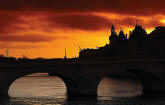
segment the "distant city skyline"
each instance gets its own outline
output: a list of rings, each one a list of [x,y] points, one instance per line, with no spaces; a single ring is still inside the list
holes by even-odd
[[[147,33],[150,33],[156,26],[165,26],[165,15],[164,8],[165,0],[147,0],[143,1],[137,0],[116,0],[118,1],[110,0],[68,0],[15,0],[11,1],[7,0],[1,0],[0,3],[0,54],[4,54],[4,53],[7,48],[11,50],[9,56],[22,57],[23,54],[30,58],[42,57],[47,58],[53,58],[57,57],[59,58],[63,58],[65,53],[65,47],[67,50],[67,57],[74,57],[79,55],[79,46],[82,48],[96,48],[96,46],[102,46],[109,42],[108,37],[109,37],[111,25],[114,24],[116,28],[116,33],[123,29],[125,33],[129,34],[129,31],[133,30],[136,23],[136,19],[138,19],[138,23],[146,29]]]
[[[146,30],[136,22],[136,24],[134,30],[130,31],[129,34],[130,35],[123,33],[125,32],[121,29],[119,33],[117,33],[114,25],[112,25],[111,29],[111,33],[109,37],[109,44],[99,47],[95,49],[91,48],[93,49],[88,48],[84,49],[79,52],[79,57],[82,58],[88,59],[95,58],[93,59],[100,58],[111,58],[120,57],[121,59],[123,58],[127,58],[127,59],[131,57],[133,58],[137,58],[141,57],[146,58],[150,57],[151,58],[155,58],[159,57],[164,58],[165,56],[164,54],[165,52],[164,48],[165,44],[165,35],[164,37],[165,31],[165,26],[163,26],[155,27],[155,28],[151,33],[147,34]]]

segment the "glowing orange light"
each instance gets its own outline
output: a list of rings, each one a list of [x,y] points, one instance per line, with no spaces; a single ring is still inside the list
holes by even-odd
[[[163,19],[159,21],[162,23],[165,23],[165,19]]]

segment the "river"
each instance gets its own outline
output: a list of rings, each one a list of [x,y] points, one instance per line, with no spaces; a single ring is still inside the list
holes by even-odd
[[[146,97],[140,96],[142,93],[142,87],[141,82],[135,79],[130,79],[126,78],[126,79],[122,78],[118,79],[114,78],[104,78],[100,83],[98,89],[98,97],[93,98],[89,97],[76,97],[72,99],[68,99],[66,93],[66,88],[64,83],[60,78],[56,77],[49,77],[45,75],[46,76],[29,76],[21,78],[15,81],[11,86],[9,90],[9,94],[10,98],[9,100],[2,100],[0,105],[165,105],[165,98],[161,96],[162,97],[156,97],[150,96],[152,97]]]

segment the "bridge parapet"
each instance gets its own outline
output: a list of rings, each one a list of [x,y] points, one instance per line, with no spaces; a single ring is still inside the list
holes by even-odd
[[[106,76],[130,76],[136,77],[140,80],[142,81],[143,87],[145,92],[148,91],[154,91],[165,92],[165,59],[136,59],[138,60],[132,59],[126,59],[128,60],[124,60],[112,61],[112,60],[89,62],[85,62],[85,60],[81,60],[78,62],[74,62],[68,61],[70,60],[60,63],[39,63],[24,63],[26,62],[20,63],[12,63],[0,64],[0,81],[2,85],[0,85],[0,94],[6,92],[12,83],[17,79],[26,75],[34,73],[47,73],[51,72],[55,74],[60,77],[64,81],[67,86],[68,90],[68,94],[87,95],[97,95],[97,87],[102,78]]]
[[[0,68],[11,67],[35,67],[50,66],[58,66],[73,65],[89,65],[93,64],[93,65],[97,64],[101,65],[102,64],[129,64],[144,63],[164,63],[165,61],[165,59],[124,59],[116,60],[112,61],[111,59],[102,60],[96,59],[86,60],[88,59],[80,59],[79,61],[79,59],[72,61],[74,60],[69,60],[69,59],[67,60],[54,61],[56,62],[46,61],[42,62],[42,61],[37,62],[32,60],[33,61],[27,62],[28,61],[24,62],[19,61],[15,62],[6,62],[0,63]]]

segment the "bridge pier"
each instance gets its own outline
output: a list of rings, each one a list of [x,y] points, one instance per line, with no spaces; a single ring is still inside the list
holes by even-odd
[[[9,98],[8,93],[9,88],[12,82],[12,74],[14,73],[6,71],[1,71],[0,74],[0,84],[1,82],[0,87],[0,99],[6,98],[4,99]]]
[[[6,98],[4,99],[9,98],[8,92],[8,88],[4,89],[1,89],[0,87],[0,99]]]
[[[77,91],[77,95],[80,96],[95,96],[93,97],[97,96],[97,87],[93,85],[92,87],[92,84],[80,84],[78,90]]]
[[[51,72],[63,80],[66,86],[67,90],[68,96],[97,96],[97,91],[98,85],[101,79],[107,75],[126,76],[132,76],[139,79],[141,81],[143,88],[143,94],[146,95],[149,93],[154,93],[165,92],[165,70],[164,72],[165,66],[164,67],[165,61],[160,63],[161,62],[155,63],[150,62],[144,63],[147,61],[139,63],[140,62],[133,62],[119,63],[115,62],[113,65],[113,63],[93,64],[85,64],[79,65],[81,64],[57,65],[44,65],[34,66],[34,65],[27,67],[29,66],[13,66],[12,68],[12,65],[8,67],[0,67],[0,84],[1,82],[0,89],[0,97],[3,96],[8,96],[8,90],[11,84],[17,79],[26,75],[32,74],[35,73],[47,73]]]
[[[162,79],[161,76],[160,76],[157,74],[156,73],[154,74],[150,72],[138,71],[134,70],[134,72],[132,72],[134,76],[140,80],[142,85],[142,89],[143,89],[142,95],[146,96],[154,94],[164,94],[165,92],[165,81],[164,81],[165,79]],[[163,75],[162,77],[164,77]]]
[[[149,95],[160,94],[164,94],[165,92],[165,84],[160,80],[153,78],[143,78],[141,79],[143,91],[143,95],[148,96]]]
[[[89,87],[89,86],[84,87],[83,85],[81,88],[77,88],[76,90],[71,90],[67,89],[67,93],[68,97],[81,96],[95,97],[97,97],[97,89]]]
[[[67,91],[68,97],[77,96],[81,96],[96,97],[97,95],[97,89],[98,85],[94,82],[90,82],[90,79],[89,81],[85,80],[78,80],[76,84],[75,85],[67,84],[69,85],[66,84]]]

